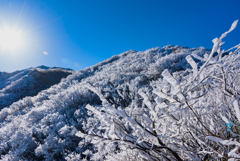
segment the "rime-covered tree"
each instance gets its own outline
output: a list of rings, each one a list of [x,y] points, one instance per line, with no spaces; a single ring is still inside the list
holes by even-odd
[[[224,159],[235,160],[240,159],[239,141],[240,127],[240,111],[239,107],[240,89],[240,44],[226,51],[222,50],[223,38],[237,26],[238,20],[232,24],[231,29],[220,36],[222,37],[213,39],[214,44],[211,53],[207,54],[202,57],[193,52],[185,58],[190,65],[192,69],[180,70],[171,74],[167,68],[162,73],[162,78],[151,82],[151,88],[142,88],[137,91],[143,100],[131,100],[131,104],[123,107],[107,100],[101,91],[101,89],[88,84],[87,88],[97,94],[102,102],[102,105],[95,106],[87,105],[86,107],[89,111],[89,115],[92,115],[84,125],[82,130],[77,133],[77,136],[85,138],[85,141],[90,142],[94,144],[97,152],[93,154],[85,152],[94,160],[191,160]]]

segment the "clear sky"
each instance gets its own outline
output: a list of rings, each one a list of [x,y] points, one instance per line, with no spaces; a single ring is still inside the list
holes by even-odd
[[[154,47],[162,47],[166,45],[180,45],[192,47],[201,47],[212,48],[212,39],[219,36],[230,28],[233,21],[240,18],[240,0],[0,0],[0,31],[11,27],[11,31],[20,32],[22,42],[20,47],[10,50],[0,46],[0,71],[10,72],[40,65],[64,67],[76,70],[83,69],[128,50],[133,49],[138,51],[142,51]],[[240,23],[237,28],[224,39],[226,43],[224,46],[226,49],[240,43]]]

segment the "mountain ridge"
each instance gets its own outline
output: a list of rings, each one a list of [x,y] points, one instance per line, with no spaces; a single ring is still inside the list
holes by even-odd
[[[43,90],[59,82],[60,82],[61,78],[65,78],[65,77],[70,74],[74,72],[73,71],[69,69],[53,67],[54,68],[43,66],[38,66],[40,67],[32,68],[28,68],[24,70],[17,71],[10,73],[8,73],[4,72],[0,73],[0,109],[4,107],[4,106],[8,106],[14,102],[27,96],[33,96],[35,95],[42,90]],[[9,95],[11,97],[6,97]]]
[[[131,100],[142,101],[137,92],[140,88],[146,91],[152,90],[152,86],[156,85],[161,77],[161,72],[167,68],[170,72],[179,71],[191,68],[185,59],[185,57],[193,53],[202,56],[211,52],[204,48],[189,48],[178,46],[169,46],[153,48],[145,51],[139,51],[131,50],[112,57],[104,61],[90,67],[75,72],[62,79],[60,83],[56,84],[45,90],[40,91],[36,96],[31,97],[27,97],[15,102],[8,107],[4,108],[0,111],[0,140],[3,140],[2,145],[4,145],[0,151],[1,159],[6,159],[10,157],[16,160],[35,158],[37,160],[65,160],[68,158],[77,157],[81,159],[86,156],[83,152],[87,149],[94,152],[92,146],[88,144],[80,145],[81,139],[75,135],[79,131],[83,130],[84,126],[84,122],[89,117],[86,108],[86,104],[95,105],[100,105],[101,101],[97,95],[87,89],[85,85],[90,84],[101,91],[104,97],[110,102],[122,107],[128,106],[131,102]],[[20,137],[24,135],[24,138]]]

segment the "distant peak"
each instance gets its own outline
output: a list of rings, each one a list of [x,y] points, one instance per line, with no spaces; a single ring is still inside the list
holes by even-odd
[[[46,69],[60,69],[72,71],[74,70],[69,68],[55,67],[50,67],[43,65],[37,67],[36,68],[48,70]]]
[[[40,65],[42,66],[37,66],[36,68],[44,69],[48,69],[51,68],[44,65]]]

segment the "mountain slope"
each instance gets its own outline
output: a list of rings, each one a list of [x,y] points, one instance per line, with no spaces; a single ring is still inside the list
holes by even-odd
[[[89,130],[84,128],[84,122],[88,116],[85,104],[100,105],[101,102],[97,95],[87,89],[85,84],[90,84],[99,89],[108,101],[120,106],[125,107],[130,104],[133,99],[140,102],[143,100],[138,96],[137,91],[141,88],[147,91],[152,90],[151,86],[157,83],[163,70],[168,68],[170,72],[190,68],[185,59],[187,55],[194,53],[200,56],[211,52],[203,48],[190,48],[178,46],[169,46],[161,48],[155,48],[139,52],[132,50],[113,57],[89,68],[73,73],[66,78],[62,79],[60,83],[40,92],[35,97],[26,97],[19,101],[14,103],[7,108],[3,108],[0,112],[0,141],[1,139],[0,149],[1,159],[6,160],[8,159],[13,160],[67,160],[81,159],[88,154],[82,153],[86,148],[94,152],[91,146],[80,143],[81,139],[75,135],[79,130]]]
[[[73,73],[73,71],[63,69],[59,68],[50,68],[45,66],[41,66],[39,67],[26,69],[21,71],[17,71],[12,73],[8,73],[4,72],[0,73],[0,109],[7,106],[11,105],[14,102],[27,96],[33,96],[35,95],[42,90],[46,89],[55,84],[59,83],[61,79],[67,77],[68,75]]]

